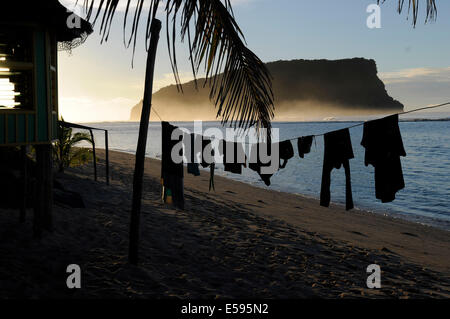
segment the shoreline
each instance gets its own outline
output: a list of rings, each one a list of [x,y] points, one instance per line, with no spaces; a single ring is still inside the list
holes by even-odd
[[[444,221],[438,218],[420,215],[409,214],[408,212],[403,212],[395,210],[385,211],[382,208],[373,206],[369,207],[368,205],[363,207],[355,206],[352,211],[357,210],[389,217],[406,221],[423,226],[430,227],[445,231],[450,232],[450,226],[450,222],[445,222],[449,225],[447,227],[438,225],[438,224],[446,221]],[[219,176],[231,180],[241,182],[255,188],[277,192],[296,195],[319,202],[319,196],[314,196],[314,195],[291,192],[264,187],[263,184],[259,185],[253,183],[240,180],[227,176],[223,175],[223,172],[216,172],[215,176]],[[134,156],[134,152],[110,148],[110,152],[116,152]],[[342,208],[346,205],[343,203],[338,203],[331,201],[335,205]],[[209,174],[209,168],[205,169],[200,166],[200,171]],[[157,158],[146,156],[146,159],[160,161],[160,158]],[[102,147],[97,147],[98,150],[104,151]]]
[[[54,203],[54,232],[48,233],[38,242],[32,238],[32,212],[28,211],[26,223],[18,224],[18,211],[0,209],[0,249],[3,258],[0,267],[0,298],[199,298],[203,299],[244,298],[284,299],[292,298],[450,298],[450,236],[448,232],[434,228],[359,210],[347,212],[341,206],[332,204],[329,208],[321,207],[317,200],[293,194],[263,189],[220,176],[215,176],[216,192],[208,192],[209,175],[202,171],[199,177],[185,174],[185,210],[178,210],[160,201],[160,160],[146,158],[141,218],[140,261],[138,267],[128,264],[128,243],[134,158],[132,154],[110,151],[110,170],[111,184],[107,186],[104,179],[104,151],[99,150],[99,180],[94,182],[92,165],[68,169],[66,173],[57,175],[57,179],[66,190],[80,193],[86,208],[74,208],[62,203]],[[66,287],[66,266],[75,263],[82,269],[82,289],[70,290]],[[366,287],[367,267],[375,263],[381,267],[381,289],[370,289]]]
[[[368,225],[382,223],[384,227],[394,228],[399,227],[404,229],[403,233],[414,234],[414,231],[425,234],[432,233],[438,234],[450,242],[450,232],[430,225],[423,224],[392,216],[357,208],[349,211],[345,211],[345,205],[332,202],[329,208],[320,206],[318,199],[308,196],[264,188],[215,174],[216,192],[208,192],[209,173],[201,169],[202,174],[198,177],[188,174],[185,167],[184,181],[185,185],[185,191],[193,190],[196,194],[203,193],[206,199],[210,196],[218,195],[223,199],[237,202],[243,205],[247,204],[252,210],[266,217],[279,219],[296,226],[312,225],[319,232],[335,236],[334,231],[330,230],[328,223],[322,218],[331,217],[337,213],[339,218],[333,217],[334,225],[345,229],[345,221],[352,222],[354,228],[359,228],[370,233],[381,240],[379,245],[374,245],[361,240],[360,235],[342,237],[354,241],[358,241],[365,244],[367,248],[373,248],[388,242],[375,234],[377,230],[371,230]],[[153,178],[159,180],[160,168],[160,160],[146,157],[146,174],[150,173]],[[308,220],[302,220],[301,215],[296,212],[296,206],[300,201],[308,210]],[[258,200],[249,200],[253,193],[264,198],[271,198],[270,202],[261,207]],[[272,212],[271,205],[279,211],[280,206],[276,198],[281,198],[287,202],[282,206],[285,211],[276,213]],[[446,250],[449,254],[445,255],[446,264],[445,269],[450,270],[450,246]],[[244,192],[246,200],[234,196],[236,192],[227,188],[236,189]],[[134,166],[134,155],[115,151],[114,153],[132,157]],[[325,223],[322,227],[317,224],[318,217]],[[437,258],[436,264],[440,264],[443,258]],[[405,235],[411,239],[415,236]],[[189,205],[189,199],[185,200]],[[314,216],[317,212],[318,216]]]
[[[329,121],[325,120],[318,120],[304,121],[294,120],[290,121],[280,120],[278,121],[272,121],[272,123],[282,124],[301,123],[315,124],[318,123],[359,123],[365,121],[359,120],[333,120]],[[423,118],[399,119],[399,123],[406,122],[406,123],[411,122],[445,122],[450,121],[450,117],[444,117],[442,118],[435,118],[437,119],[429,118]],[[119,123],[134,123],[138,124],[141,122],[137,120],[118,120],[116,121],[89,122],[78,122],[84,125],[91,124],[98,124]],[[171,123],[191,123],[194,121],[171,121]],[[150,123],[161,123],[161,120],[150,120]],[[208,123],[220,123],[220,121],[202,121]]]

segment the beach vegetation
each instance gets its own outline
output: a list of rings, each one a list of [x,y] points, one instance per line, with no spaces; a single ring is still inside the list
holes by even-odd
[[[59,172],[64,172],[65,168],[85,165],[93,159],[93,154],[91,150],[83,147],[77,147],[77,144],[84,141],[92,145],[93,141],[89,134],[82,132],[73,133],[72,128],[61,126],[63,125],[58,125],[58,138],[53,147],[53,156]]]

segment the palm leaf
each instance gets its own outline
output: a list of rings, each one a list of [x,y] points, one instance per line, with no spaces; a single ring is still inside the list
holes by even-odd
[[[436,20],[437,16],[437,10],[436,1],[434,0],[422,0],[427,3],[426,4],[426,16],[425,23]],[[415,26],[417,22],[419,10],[419,5],[422,1],[421,0],[408,0],[408,15],[410,14],[412,9],[413,25]],[[405,4],[405,0],[398,0],[398,10],[399,14],[401,14],[406,6]],[[382,3],[386,2],[386,0],[377,0],[379,5],[380,1]]]
[[[92,138],[91,138],[90,134],[86,133],[78,132],[79,133],[75,133],[70,140],[70,145],[72,146],[82,141],[85,141],[91,144],[93,144]]]
[[[182,90],[180,79],[178,73],[176,49],[177,27],[182,41],[187,40],[193,74],[196,79],[201,67],[206,74],[206,80],[204,84],[211,86],[210,98],[217,107],[217,117],[222,118],[222,124],[229,123],[236,127],[245,129],[253,125],[258,129],[264,127],[270,129],[274,113],[273,96],[271,78],[265,65],[252,51],[247,48],[243,34],[234,18],[230,0],[166,0],[165,6],[167,31],[166,35],[169,51],[169,56],[178,89]],[[161,0],[137,0],[134,14],[130,15],[131,7],[131,0],[121,0],[127,3],[123,22],[124,38],[125,45],[130,46],[133,42],[133,55],[135,49],[138,29],[145,4],[149,6],[146,29],[146,42],[147,48],[150,35],[150,27],[160,4]],[[107,41],[114,15],[120,0],[101,0],[94,14],[94,0],[84,0],[86,18],[94,23],[101,20],[100,31],[103,41]],[[132,20],[131,29],[128,38],[125,32],[130,19]],[[217,76],[223,72],[223,76]]]

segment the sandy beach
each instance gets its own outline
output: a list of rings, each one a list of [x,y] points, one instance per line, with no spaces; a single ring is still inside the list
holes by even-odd
[[[337,298],[448,298],[450,294],[450,233],[435,228],[358,210],[347,211],[341,206],[321,207],[316,200],[297,195],[266,190],[218,176],[214,177],[216,192],[208,192],[209,174],[203,170],[200,177],[185,174],[185,210],[176,210],[160,201],[160,161],[147,158],[141,224],[140,265],[136,267],[127,263],[129,223],[134,155],[110,151],[111,186],[104,183],[104,153],[99,151],[99,182],[93,180],[92,166],[68,169],[66,173],[56,176],[66,189],[80,193],[87,208],[72,208],[55,202],[54,218],[55,228],[54,233],[45,233],[40,241],[32,239],[32,210],[28,211],[26,223],[20,225],[18,211],[0,209],[0,298],[257,298],[295,298],[314,297]],[[82,272],[82,288],[71,290],[66,287],[66,267],[70,264],[79,264]],[[368,289],[366,267],[371,264],[378,264],[381,268],[381,289]]]

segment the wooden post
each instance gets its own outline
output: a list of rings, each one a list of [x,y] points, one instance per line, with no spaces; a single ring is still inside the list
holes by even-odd
[[[44,179],[43,174],[43,170],[42,163],[43,163],[41,147],[40,145],[35,145],[36,159],[36,183],[34,189],[34,205],[33,228],[33,234],[35,238],[40,238],[42,233],[42,201],[44,196],[43,187],[41,187],[43,179]]]
[[[94,160],[93,159],[94,167],[94,178],[96,182],[97,180],[97,172],[96,153],[94,137],[92,129],[89,129],[89,130],[91,137],[93,150],[93,154]]]
[[[108,186],[110,182],[109,175],[109,154],[108,137],[108,130],[105,130],[105,147],[106,165],[106,182]]]
[[[52,219],[53,197],[52,150],[52,145],[50,144],[35,145],[36,153],[36,179],[37,179],[34,214],[33,229],[35,237],[41,237],[42,227],[49,231],[53,231],[53,217]]]
[[[138,262],[138,253],[140,226],[140,216],[144,167],[148,130],[151,108],[153,84],[154,68],[157,48],[161,26],[161,21],[157,19],[153,19],[150,32],[151,32],[150,46],[148,51],[147,60],[145,80],[144,94],[142,110],[140,124],[138,141],[135,160],[135,168],[133,180],[133,192],[130,228],[129,257],[129,262],[136,265]]]
[[[21,146],[21,150],[22,172],[22,199],[20,211],[20,222],[23,223],[25,222],[27,205],[27,195],[28,197],[27,190],[27,181],[28,177],[27,170],[27,161],[26,146]]]

